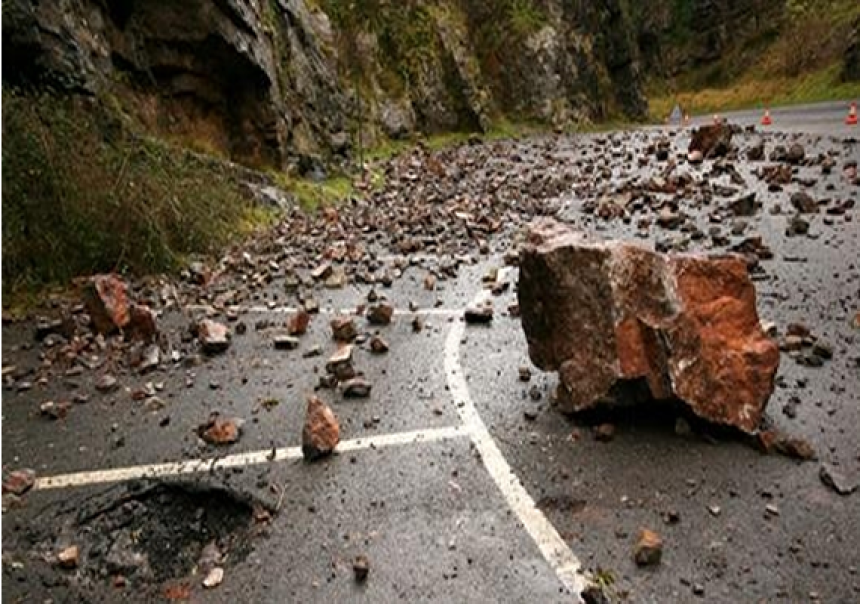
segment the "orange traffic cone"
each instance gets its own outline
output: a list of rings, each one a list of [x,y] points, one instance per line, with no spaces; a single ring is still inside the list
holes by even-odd
[[[846,125],[858,125],[857,106],[857,102],[851,102],[849,113],[845,120]]]
[[[761,125],[765,126],[769,126],[772,125],[772,121],[769,110],[770,109],[766,108],[764,114],[764,115],[761,121]]]

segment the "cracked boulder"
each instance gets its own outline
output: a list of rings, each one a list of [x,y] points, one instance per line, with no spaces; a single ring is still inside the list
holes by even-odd
[[[762,331],[756,309],[755,289],[749,278],[745,261],[739,256],[664,255],[623,242],[591,240],[550,219],[534,222],[520,259],[519,307],[532,361],[541,369],[559,371],[559,405],[564,412],[577,412],[603,404],[621,404],[644,396],[650,400],[682,400],[695,414],[711,422],[732,426],[748,433],[756,432],[772,390],[779,361],[779,347]]]

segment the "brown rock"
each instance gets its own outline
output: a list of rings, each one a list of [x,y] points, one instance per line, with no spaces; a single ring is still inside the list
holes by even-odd
[[[345,381],[342,385],[344,398],[365,398],[369,396],[372,388],[371,383],[364,379],[359,377],[355,377]]]
[[[127,293],[127,285],[119,276],[112,274],[94,275],[89,281],[84,291],[84,304],[95,328],[100,334],[110,334],[123,328],[129,323],[130,315]]]
[[[330,323],[334,339],[343,342],[349,342],[353,340],[357,337],[357,331],[353,319],[348,317],[335,317]]]
[[[352,345],[341,345],[338,349],[329,359],[326,365],[326,371],[341,380],[345,380],[353,378],[356,372],[352,363],[352,353],[353,349]]]
[[[488,305],[481,305],[483,306],[470,307],[465,310],[464,317],[467,324],[486,324],[491,322],[493,318],[493,307]]]
[[[239,439],[241,428],[241,420],[234,418],[222,418],[216,414],[212,414],[207,422],[198,427],[198,435],[205,441],[210,444],[219,445],[223,445],[235,443]]]
[[[596,441],[603,442],[609,442],[614,438],[615,434],[615,426],[610,423],[604,423],[597,426],[595,430],[594,436]]]
[[[275,349],[282,350],[293,350],[299,347],[300,343],[299,339],[289,335],[279,334],[274,337],[273,342]]]
[[[2,494],[10,493],[17,496],[21,496],[32,488],[35,482],[36,474],[34,470],[30,469],[23,469],[13,471],[8,473],[2,484]]]
[[[385,303],[381,303],[370,306],[366,315],[369,322],[374,325],[387,325],[391,322],[394,310],[392,305]]]
[[[437,279],[435,275],[428,273],[425,277],[423,281],[423,285],[424,289],[430,291],[435,290],[436,286]]]
[[[370,341],[370,348],[371,352],[378,354],[388,352],[389,348],[389,344],[385,340],[379,336],[373,336]]]
[[[353,562],[353,568],[355,580],[358,582],[364,582],[368,577],[370,565],[369,566],[369,561],[366,555],[358,555]]]
[[[156,317],[154,311],[146,305],[135,304],[131,306],[129,320],[123,332],[130,338],[128,339],[150,342],[154,341],[158,333]]]
[[[197,324],[197,335],[204,352],[208,354],[216,354],[224,351],[229,347],[230,341],[230,334],[227,326],[209,319],[204,319]]]
[[[78,567],[79,563],[79,547],[73,545],[64,549],[58,553],[57,558],[59,566],[65,569],[74,569]]]
[[[790,201],[791,205],[800,213],[818,213],[818,204],[812,196],[802,190],[791,194]]]
[[[638,566],[649,566],[659,564],[661,560],[663,547],[662,538],[655,532],[648,529],[641,529],[638,540],[634,548],[634,560]]]
[[[302,309],[290,317],[287,324],[288,333],[292,336],[297,336],[305,334],[309,325],[311,316],[310,313],[303,309]]]
[[[699,150],[704,158],[722,157],[728,154],[731,146],[732,131],[730,127],[724,124],[703,125],[695,130],[694,130],[688,150],[688,154]]]
[[[689,255],[666,256],[622,242],[589,242],[553,220],[543,220],[533,225],[522,255],[518,296],[530,357],[538,368],[560,372],[560,408],[567,412],[580,411],[610,400],[613,387],[634,381],[646,384],[653,399],[682,398],[698,416],[710,421],[733,426],[751,434],[757,428],[771,391],[779,359],[778,347],[762,332],[756,310],[754,287],[748,276],[745,261],[739,256],[708,257]]]
[[[302,450],[304,458],[310,461],[332,454],[339,441],[340,433],[338,421],[331,409],[321,400],[315,396],[311,396],[308,401],[305,423],[302,432]]]

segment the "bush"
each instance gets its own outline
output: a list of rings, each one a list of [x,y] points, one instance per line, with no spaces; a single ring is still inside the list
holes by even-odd
[[[3,217],[2,226],[3,278],[12,284],[61,282],[80,274],[112,270],[137,273],[159,272],[175,268],[187,253],[212,253],[228,243],[251,207],[229,175],[216,162],[135,133],[125,122],[94,99],[60,97],[45,93],[27,94],[3,89]]]

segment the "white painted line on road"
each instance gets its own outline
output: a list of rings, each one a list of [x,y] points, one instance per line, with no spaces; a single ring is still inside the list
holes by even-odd
[[[406,316],[425,315],[432,316],[436,315],[441,316],[455,316],[462,313],[462,309],[437,308],[421,309],[412,310],[404,309],[394,309],[394,316]],[[294,314],[300,310],[296,307],[279,306],[273,307],[259,305],[244,308],[240,308],[241,311],[250,314],[263,314],[267,313],[282,314]],[[355,307],[338,309],[328,308],[320,309],[319,314],[344,315],[355,315]],[[185,307],[185,309],[194,312],[202,312],[207,311],[213,307],[202,305],[190,305]]]
[[[210,472],[214,470],[262,464],[273,462],[298,459],[302,457],[301,447],[287,447],[234,454],[219,458],[189,460],[102,470],[80,472],[37,478],[33,490],[42,490],[75,487],[148,478],[159,478],[196,473]],[[377,449],[393,446],[434,442],[470,436],[468,430],[462,426],[449,426],[445,427],[361,437],[339,443],[336,452],[342,453],[372,448]]]
[[[450,329],[445,342],[444,361],[447,382],[459,414],[473,441],[489,473],[501,491],[510,508],[514,511],[563,585],[577,601],[581,601],[581,593],[587,584],[580,562],[542,511],[537,508],[533,499],[510,467],[479,414],[470,394],[460,361],[459,347],[466,328],[462,321],[457,321]],[[488,292],[484,289],[473,299],[473,304],[478,304],[486,299]],[[501,269],[499,278],[503,280],[509,269]]]

